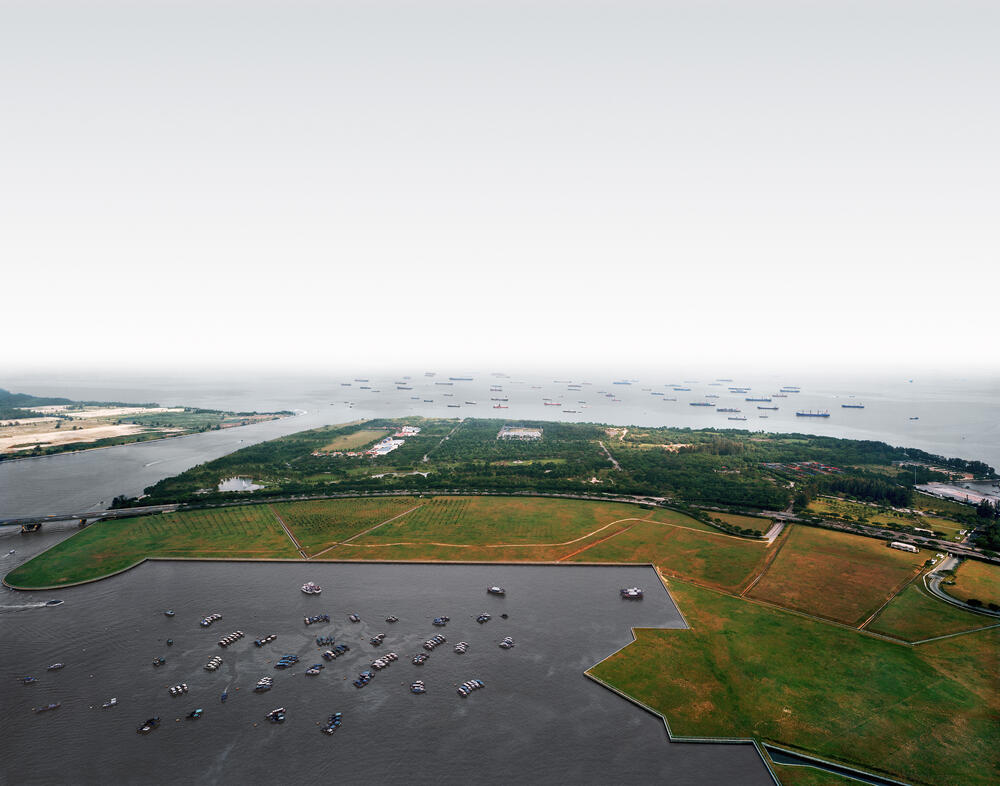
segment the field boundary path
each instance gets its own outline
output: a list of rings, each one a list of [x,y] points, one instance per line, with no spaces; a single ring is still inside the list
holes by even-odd
[[[423,502],[405,511],[375,525],[361,532],[357,533],[346,540],[337,542],[312,556],[310,559],[316,558],[339,546],[348,544],[353,540],[369,533],[382,526],[402,517],[423,506]]]
[[[619,463],[613,456],[610,451],[601,440],[598,440],[598,443],[605,454],[607,458],[612,464],[616,471],[621,471],[621,467]]]
[[[303,548],[284,521],[274,508],[273,505],[268,504],[268,508],[275,517],[296,549],[303,559],[309,559]]]

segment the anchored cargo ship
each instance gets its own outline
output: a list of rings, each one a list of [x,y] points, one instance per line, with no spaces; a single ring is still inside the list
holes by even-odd
[[[822,417],[826,418],[830,417],[830,412],[797,411],[795,416],[802,417]]]

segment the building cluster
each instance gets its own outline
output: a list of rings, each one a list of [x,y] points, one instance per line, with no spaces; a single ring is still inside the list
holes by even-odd
[[[543,428],[504,425],[498,433],[497,439],[511,439],[524,440],[528,441],[541,439],[543,434]]]

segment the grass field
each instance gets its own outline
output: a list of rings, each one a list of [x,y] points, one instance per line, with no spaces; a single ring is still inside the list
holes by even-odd
[[[311,555],[340,541],[349,538],[420,504],[421,500],[410,497],[383,497],[379,498],[352,498],[332,500],[317,500],[288,503],[277,503],[272,506],[302,545],[307,554]]]
[[[362,430],[351,433],[338,436],[322,447],[321,450],[326,452],[341,451],[350,451],[376,441],[383,438],[387,435],[388,430],[384,429],[376,429],[372,430]]]
[[[786,765],[780,765],[772,763],[772,767],[777,775],[782,786],[857,786],[858,781],[810,767]]]
[[[991,603],[1000,605],[1000,566],[967,559],[958,567],[955,578],[956,584],[942,587],[947,593],[962,601],[966,601],[970,598],[980,599],[985,606]]]
[[[599,562],[648,562],[656,564],[665,575],[675,575],[729,591],[738,591],[761,566],[767,554],[766,545],[761,541],[748,540],[722,534],[710,534],[649,521],[635,523],[628,531],[596,545],[572,557],[572,561]]]
[[[867,625],[866,629],[912,642],[959,632],[978,629],[988,625],[1000,623],[1000,620],[962,610],[928,594],[918,579],[896,597]]]
[[[748,596],[848,624],[860,624],[895,592],[916,574],[929,555],[925,552],[913,554],[888,548],[884,542],[835,531],[792,525],[780,552],[762,578],[750,592]]]
[[[416,501],[423,503],[418,510],[359,539],[358,544],[375,544],[397,542],[431,542],[469,545],[504,544],[556,544],[578,538],[620,519],[646,516],[651,512],[635,505],[577,500],[522,497],[434,497]]]
[[[299,556],[267,506],[254,505],[212,509],[97,522],[16,569],[5,577],[10,584],[27,588],[69,583],[96,578],[122,569],[146,557],[216,557],[220,558],[263,557],[294,558]]]
[[[939,515],[921,515],[914,513],[905,513],[884,507],[878,507],[848,500],[823,497],[811,502],[807,508],[811,513],[854,521],[862,520],[874,525],[894,525],[928,529],[941,533],[950,540],[960,540],[959,531],[966,529],[966,525],[944,518]]]
[[[717,518],[729,524],[742,529],[751,529],[761,533],[767,532],[771,527],[773,522],[769,519],[753,516],[747,516],[735,514],[712,512],[710,514],[713,518]]]
[[[990,631],[910,648],[724,595],[682,582],[670,581],[671,592],[692,628],[688,630],[637,630],[637,641],[591,669],[592,674],[663,713],[677,735],[751,737],[918,783],[995,783],[1000,727],[995,721],[1000,708],[1000,693],[995,688],[996,651],[1000,645],[1000,631]]]

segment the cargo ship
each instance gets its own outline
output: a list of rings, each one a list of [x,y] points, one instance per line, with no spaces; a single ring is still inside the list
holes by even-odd
[[[862,409],[866,408],[864,404],[842,404],[841,408]]]
[[[718,408],[717,410],[718,412],[733,413],[738,413],[742,411],[738,408]]]
[[[510,407],[508,406],[499,404],[495,404],[492,408],[499,409],[505,409]]]
[[[469,377],[449,377],[449,380],[454,381],[474,381],[473,378]]]
[[[771,402],[771,398],[767,397],[747,397],[744,399],[748,402]]]
[[[560,402],[545,401],[542,405],[549,406],[562,406],[562,403]]]
[[[708,407],[714,407],[716,403],[712,402],[689,402],[689,405],[693,406]]]
[[[757,408],[759,410],[771,410],[776,411],[780,408],[776,406],[762,406],[758,405]]]
[[[802,417],[822,417],[826,418],[830,417],[830,412],[797,411],[795,416]]]

